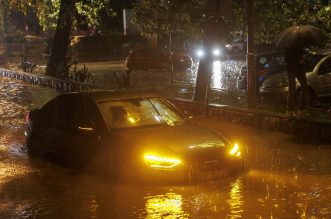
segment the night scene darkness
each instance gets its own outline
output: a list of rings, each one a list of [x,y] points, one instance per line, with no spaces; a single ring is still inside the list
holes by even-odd
[[[69,0],[36,1],[1,0],[0,5],[0,219],[126,219],[225,218],[229,219],[246,218],[270,219],[281,218],[331,218],[331,0],[294,0],[290,1],[236,0]]]

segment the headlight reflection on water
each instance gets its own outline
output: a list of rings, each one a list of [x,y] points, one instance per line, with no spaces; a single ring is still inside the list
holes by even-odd
[[[146,197],[146,205],[145,203],[146,210],[146,214],[147,212],[146,218],[150,219],[163,218],[189,218],[189,214],[185,212],[184,211],[182,207],[182,196],[178,194],[174,193],[165,193],[167,194],[152,196]]]
[[[243,190],[243,184],[241,176],[240,178],[239,178],[231,184],[231,189],[229,193],[229,198],[228,202],[230,206],[230,213],[229,218],[231,219],[238,218],[242,218],[243,208],[244,203],[243,198],[243,193],[242,188]]]

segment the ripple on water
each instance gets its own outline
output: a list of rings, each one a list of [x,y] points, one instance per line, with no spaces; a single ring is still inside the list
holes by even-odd
[[[40,106],[53,97],[59,94],[58,92],[52,89],[40,87],[21,81],[9,78],[0,77],[0,127],[3,127],[7,129],[23,129],[25,122],[25,117],[29,110],[36,108]]]

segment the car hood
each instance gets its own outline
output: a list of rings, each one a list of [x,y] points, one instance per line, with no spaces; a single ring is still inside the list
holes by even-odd
[[[288,88],[288,81],[287,74],[286,72],[283,72],[279,73],[271,75],[267,78],[265,80],[262,84],[259,90],[260,90],[261,93],[265,93],[282,92],[287,92]]]
[[[314,82],[316,81],[318,77],[317,78],[317,73],[314,71],[310,71],[312,72],[307,72],[306,75],[307,79],[309,83]]]
[[[128,148],[129,147],[134,150],[153,151],[161,151],[179,154],[182,155],[186,155],[193,151],[209,151],[218,150],[221,148],[225,148],[229,143],[224,137],[208,129],[203,128],[195,124],[185,123],[186,124],[173,126],[174,127],[166,126],[134,129],[125,129],[111,132],[111,139],[116,142],[124,148]]]

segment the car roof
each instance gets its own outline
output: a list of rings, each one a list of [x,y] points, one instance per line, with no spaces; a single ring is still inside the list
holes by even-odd
[[[152,89],[141,90],[133,89],[128,89],[126,90],[95,90],[89,91],[71,92],[63,94],[62,95],[80,96],[84,96],[92,99],[97,102],[110,101],[110,100],[127,99],[135,98],[154,97],[159,97],[163,96],[157,91]]]
[[[284,55],[284,49],[278,48],[277,49],[273,49],[269,51],[265,51],[257,53],[256,52],[256,56],[272,56],[277,54],[278,55]]]

